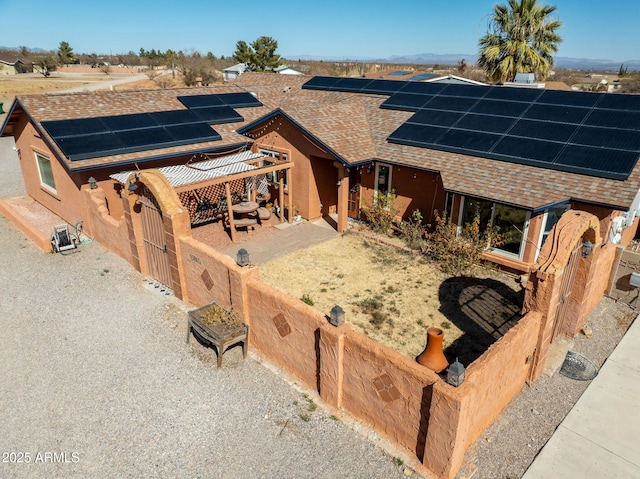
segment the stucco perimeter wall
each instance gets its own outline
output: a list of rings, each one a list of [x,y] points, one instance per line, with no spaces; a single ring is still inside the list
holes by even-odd
[[[129,231],[126,223],[123,217],[116,219],[110,215],[109,211],[106,204],[104,191],[101,187],[96,189],[84,189],[85,203],[87,206],[87,220],[84,225],[84,231],[91,236],[107,249],[125,259],[137,269],[139,269],[139,265],[133,256],[130,245]]]
[[[433,384],[441,380],[437,374],[393,350],[378,343],[355,331],[350,331],[345,336],[343,360],[342,407],[361,419],[366,420],[377,432],[401,446],[413,452],[421,460],[425,454],[424,445],[428,427]]]
[[[320,365],[319,348],[320,328],[328,323],[322,313],[297,299],[293,298],[266,284],[256,281],[247,284],[247,295],[249,334],[249,345],[258,350],[271,361],[302,380],[310,387],[318,390]]]
[[[466,379],[462,386],[457,389],[464,394],[468,405],[465,411],[466,417],[461,421],[467,424],[466,441],[463,450],[473,443],[480,435],[496,418],[502,410],[520,390],[527,380],[537,342],[538,333],[543,315],[535,311],[527,314],[497,342],[492,345],[485,353],[468,367],[466,373]]]

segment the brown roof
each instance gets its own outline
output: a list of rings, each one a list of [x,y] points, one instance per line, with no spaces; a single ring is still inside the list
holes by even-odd
[[[628,180],[619,181],[471,156],[389,143],[385,140],[394,130],[410,117],[413,113],[378,108],[388,95],[359,94],[301,89],[302,85],[312,77],[304,75],[278,75],[246,72],[229,85],[216,87],[143,91],[125,91],[71,94],[19,96],[17,100],[29,113],[45,138],[67,165],[70,170],[185,154],[249,142],[250,138],[237,134],[237,130],[279,109],[291,118],[312,137],[335,153],[339,159],[349,164],[370,160],[378,160],[440,173],[446,190],[471,195],[532,209],[571,199],[628,209],[640,187],[640,166],[636,166]],[[41,121],[181,109],[185,108],[176,97],[187,95],[234,92],[247,91],[254,93],[265,106],[237,109],[246,121],[214,126],[223,138],[218,141],[77,161],[67,161],[40,125]]]
[[[246,73],[234,81],[234,85],[256,92],[264,102],[268,101],[262,93],[262,85],[266,84],[272,93],[284,89],[274,87],[278,80],[284,80],[281,84],[290,87],[286,94],[289,101],[285,102],[281,99],[274,102],[311,134],[322,141],[350,164],[370,158],[441,173],[444,186],[448,191],[485,198],[531,209],[535,209],[570,199],[627,209],[640,188],[640,161],[626,181],[607,179],[490,159],[390,143],[385,139],[399,126],[410,117],[413,113],[378,108],[388,95],[371,95],[299,89],[311,77],[297,76],[295,82],[278,76],[255,73]],[[361,154],[354,153],[354,144],[363,145]],[[355,107],[360,102],[362,108]]]

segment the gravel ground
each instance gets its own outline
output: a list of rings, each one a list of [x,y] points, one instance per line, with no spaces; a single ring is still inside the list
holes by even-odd
[[[497,419],[478,439],[474,445],[468,450],[465,459],[470,466],[463,467],[457,477],[461,479],[478,467],[473,477],[480,479],[513,479],[522,477],[528,467],[582,394],[590,382],[569,379],[557,372],[565,355],[560,353],[558,361],[549,360],[544,374],[530,386],[524,386],[520,394],[514,398]],[[572,340],[567,340],[566,347],[581,354],[600,367],[611,353],[638,314],[629,306],[605,297],[590,315],[586,323],[593,331],[593,335],[590,339],[580,333]]]
[[[187,304],[159,292],[125,261],[92,242],[64,254],[43,254],[4,218],[0,217],[0,397],[2,424],[0,439],[0,478],[244,478],[403,478],[405,468],[376,444],[375,435],[362,426],[337,419],[316,403],[318,399],[289,384],[252,353],[243,361],[240,346],[225,352],[222,368],[216,369],[215,353],[192,340],[185,344]],[[6,139],[0,139],[0,197],[25,194],[16,159]]]

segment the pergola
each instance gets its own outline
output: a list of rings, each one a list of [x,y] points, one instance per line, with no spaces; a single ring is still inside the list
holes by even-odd
[[[246,151],[213,159],[203,153],[196,155],[185,164],[162,167],[157,169],[167,180],[179,197],[184,207],[188,209],[192,226],[212,220],[224,211],[231,212],[233,205],[245,198],[255,202],[259,195],[268,193],[267,174],[291,169],[294,165],[291,161],[279,160],[263,154]],[[109,176],[124,186],[135,171],[124,171]],[[279,174],[278,203],[282,211],[285,202],[284,193],[284,174]],[[233,214],[227,214],[232,242],[236,241],[236,227]],[[291,182],[288,183],[288,212],[292,212],[293,199]],[[269,164],[264,166],[259,166],[265,158]],[[284,215],[280,214],[280,221],[284,222]],[[288,221],[292,222],[292,215],[289,213]]]

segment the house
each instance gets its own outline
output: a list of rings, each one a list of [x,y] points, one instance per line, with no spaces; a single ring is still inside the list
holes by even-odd
[[[13,55],[8,54],[4,52],[0,52],[0,75],[11,75],[21,73],[25,73],[26,69],[24,64],[21,59]]]
[[[614,223],[623,233],[612,236],[624,245],[634,238],[638,221],[632,206],[640,188],[640,168],[636,165],[640,149],[640,97],[489,86],[251,73],[247,72],[227,86],[174,90],[18,96],[2,128],[1,135],[14,135],[21,156],[23,173],[28,194],[72,224],[85,215],[81,191],[92,177],[107,190],[107,203],[114,219],[123,214],[118,189],[109,175],[134,168],[153,168],[186,163],[196,154],[220,155],[245,148],[294,166],[270,177],[269,189],[278,207],[292,206],[301,217],[311,220],[335,214],[339,231],[347,230],[349,218],[360,218],[362,205],[374,201],[375,195],[393,193],[402,218],[420,209],[427,224],[433,224],[436,210],[461,226],[480,214],[482,226],[498,227],[506,236],[505,243],[488,248],[485,258],[518,274],[528,273],[553,225],[565,211],[572,209],[595,213],[607,235]],[[225,109],[210,106],[208,99],[220,95],[232,95]],[[167,140],[158,121],[179,138]]]
[[[233,80],[238,77],[248,69],[248,66],[244,63],[240,63],[223,69],[223,79],[225,82]]]
[[[541,375],[551,340],[565,331],[574,335],[605,290],[618,248],[634,239],[640,210],[640,97],[491,86],[374,79],[245,73],[225,86],[169,90],[108,92],[17,96],[0,130],[0,136],[14,136],[27,194],[71,224],[85,220],[86,231],[142,272],[170,286],[177,297],[201,306],[212,301],[237,308],[249,324],[250,344],[317,392],[329,405],[349,411],[419,459],[434,476],[452,479],[463,462],[464,452],[526,383]],[[309,220],[332,214],[340,231],[381,193],[393,196],[403,218],[420,209],[429,223],[438,209],[460,226],[479,215],[482,224],[501,228],[507,241],[488,247],[485,258],[516,273],[534,272],[527,283],[523,317],[502,339],[467,368],[465,384],[453,388],[434,372],[352,330],[348,323],[338,326],[327,323],[324,313],[259,282],[259,268],[244,268],[208,244],[193,239],[194,215],[223,197],[228,204],[236,186],[243,188],[263,174],[272,200],[291,218],[292,211]],[[222,179],[214,174],[221,158],[228,170]]]
[[[285,65],[281,65],[273,70],[275,73],[287,75],[303,75],[303,73],[298,70],[297,70],[292,67]]]

